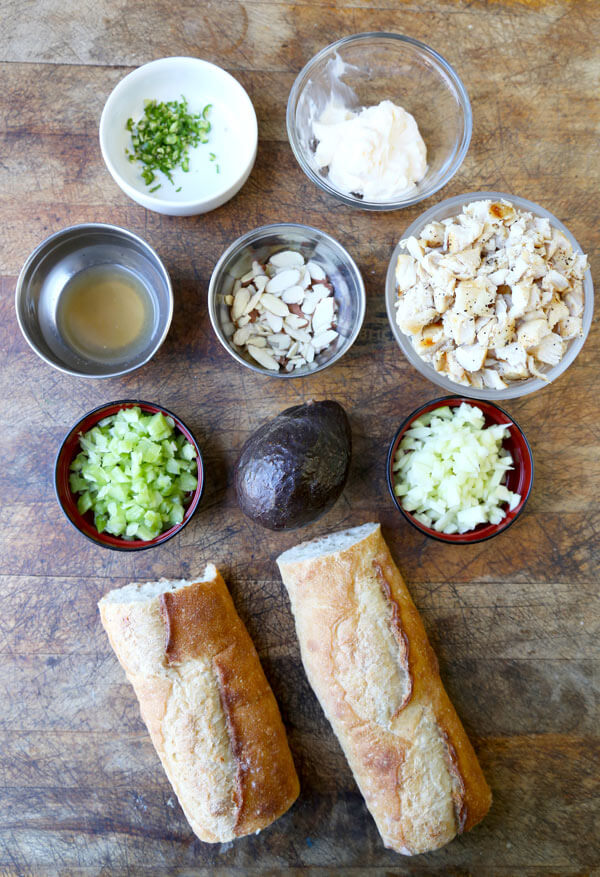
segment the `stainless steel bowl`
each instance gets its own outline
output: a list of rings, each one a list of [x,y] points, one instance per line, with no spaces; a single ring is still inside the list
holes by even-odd
[[[80,377],[107,378],[122,375],[134,370],[150,360],[164,341],[172,319],[173,295],[169,276],[157,253],[143,240],[131,232],[112,225],[90,223],[68,227],[47,238],[29,256],[18,278],[15,299],[17,317],[22,333],[31,347],[44,361],[63,372]],[[127,354],[114,360],[94,360],[86,358],[67,343],[60,331],[58,317],[60,300],[70,282],[82,271],[102,265],[115,266],[133,275],[147,289],[152,308],[152,327],[145,344],[133,354]]]
[[[278,223],[260,227],[238,238],[223,254],[215,266],[209,286],[208,297],[209,313],[214,331],[225,349],[242,365],[256,372],[276,378],[290,378],[305,377],[329,366],[342,357],[353,344],[361,328],[365,313],[366,299],[363,281],[359,269],[347,251],[333,238],[326,233],[309,226],[290,223]],[[231,293],[236,279],[240,278],[249,271],[253,260],[264,262],[276,251],[289,248],[301,252],[305,260],[314,259],[324,268],[334,287],[334,297],[338,305],[337,328],[339,336],[331,346],[317,355],[313,363],[288,373],[269,371],[251,360],[250,356],[233,345],[231,340],[234,330],[225,296]]]

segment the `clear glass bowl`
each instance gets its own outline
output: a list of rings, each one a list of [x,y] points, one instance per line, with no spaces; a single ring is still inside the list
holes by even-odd
[[[393,335],[402,351],[411,364],[425,377],[435,384],[452,393],[459,392],[462,396],[493,401],[520,398],[545,387],[557,378],[569,367],[581,350],[588,334],[593,317],[594,293],[591,272],[588,267],[583,279],[584,295],[583,331],[581,337],[570,340],[564,356],[555,367],[540,367],[540,371],[545,371],[548,380],[533,378],[512,382],[506,389],[496,390],[486,388],[480,389],[462,385],[440,374],[415,351],[408,335],[402,332],[395,321],[397,293],[395,271],[398,255],[407,251],[398,243],[393,252],[387,271],[385,296],[387,313]],[[422,229],[430,222],[447,218],[459,214],[464,206],[473,201],[488,199],[496,201],[505,199],[517,207],[549,220],[550,224],[560,230],[567,237],[576,253],[583,253],[582,248],[568,229],[550,212],[535,203],[514,195],[491,191],[480,191],[452,197],[443,201],[424,212],[400,236],[400,240],[419,235]]]
[[[393,210],[417,203],[431,196],[450,180],[462,163],[470,142],[472,130],[472,115],[467,93],[459,77],[445,59],[432,49],[417,40],[398,34],[374,32],[359,34],[344,38],[323,49],[300,72],[290,92],[287,109],[287,130],[292,149],[305,174],[324,191],[351,206],[373,210]],[[338,191],[314,162],[315,141],[312,131],[312,120],[318,118],[333,92],[351,109],[377,104],[386,98],[401,106],[414,116],[427,148],[428,170],[423,180],[403,197],[388,201],[369,202],[361,198]],[[335,72],[338,58],[346,65],[340,79]]]

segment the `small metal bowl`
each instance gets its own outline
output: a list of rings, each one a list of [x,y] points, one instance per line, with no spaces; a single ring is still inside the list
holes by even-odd
[[[169,276],[157,253],[141,238],[129,231],[112,225],[91,223],[68,227],[50,236],[33,251],[22,268],[16,287],[15,306],[20,329],[31,348],[46,362],[64,373],[87,378],[106,378],[119,376],[135,370],[150,360],[163,343],[171,323],[173,308],[173,294]],[[135,277],[147,289],[152,309],[152,327],[146,344],[134,354],[129,353],[111,360],[88,359],[69,345],[60,333],[58,316],[61,297],[72,280],[82,271],[102,265],[115,266]]]
[[[347,251],[331,236],[310,226],[290,223],[279,223],[260,227],[243,235],[228,247],[215,266],[209,285],[208,296],[209,313],[213,328],[219,340],[231,356],[244,366],[258,373],[277,378],[289,378],[306,377],[331,365],[342,357],[356,340],[364,319],[366,303],[364,284],[359,269]],[[313,259],[323,267],[332,283],[338,308],[336,329],[340,335],[334,343],[316,356],[314,362],[291,372],[270,371],[251,360],[250,356],[232,344],[234,328],[224,296],[231,294],[235,282],[250,270],[253,259],[263,263],[275,252],[283,249],[292,249],[301,252],[306,261]]]
[[[89,411],[75,424],[63,440],[57,455],[55,465],[55,494],[63,512],[73,527],[93,542],[102,547],[126,552],[147,549],[165,543],[178,533],[189,523],[201,500],[205,483],[203,463],[201,453],[197,442],[187,426],[172,412],[160,405],[143,401],[126,399],[107,403]],[[166,530],[151,540],[126,540],[105,532],[99,533],[94,524],[93,514],[90,509],[84,516],[78,511],[76,496],[72,493],[69,482],[71,463],[80,450],[79,437],[105,418],[115,414],[122,409],[138,406],[143,412],[153,414],[160,413],[173,419],[176,428],[193,446],[196,452],[198,484],[194,492],[190,494],[185,510],[185,514],[182,522]]]
[[[530,446],[521,428],[507,412],[491,402],[459,396],[449,396],[435,399],[416,409],[405,419],[396,432],[391,442],[388,453],[386,467],[387,482],[391,497],[397,509],[412,526],[423,534],[438,541],[450,544],[472,544],[485,541],[508,529],[523,511],[532,489],[534,474],[534,463]],[[503,443],[503,447],[510,452],[513,458],[513,469],[508,471],[505,484],[509,490],[519,494],[521,498],[518,504],[512,511],[507,509],[505,517],[498,524],[484,523],[462,534],[444,534],[426,526],[416,519],[412,513],[404,509],[394,490],[394,477],[393,466],[397,450],[404,435],[417,418],[444,406],[457,407],[464,403],[480,408],[484,415],[486,427],[498,424],[508,427],[509,433]]]

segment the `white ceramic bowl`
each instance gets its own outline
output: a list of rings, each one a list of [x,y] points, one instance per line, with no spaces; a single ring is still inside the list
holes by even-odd
[[[99,132],[102,155],[110,174],[125,194],[146,208],[164,214],[181,216],[196,215],[219,207],[235,195],[247,180],[255,161],[258,137],[256,114],[247,92],[231,75],[219,67],[201,59],[186,57],[168,57],[151,62],[136,69],[119,82],[110,95],[102,113]],[[190,149],[189,173],[178,169],[173,172],[174,185],[157,172],[157,182],[161,182],[161,188],[152,193],[141,177],[139,163],[127,160],[126,148],[131,148],[131,135],[125,125],[130,116],[137,122],[143,115],[145,99],[154,99],[158,101],[181,100],[182,95],[187,99],[190,113],[200,113],[207,104],[211,104],[209,142]],[[211,162],[210,153],[217,157]]]
[[[395,303],[397,299],[395,272],[398,255],[406,251],[398,242],[393,252],[387,271],[385,296],[388,317],[393,334],[402,351],[411,364],[426,378],[449,392],[472,398],[483,399],[494,402],[505,399],[519,398],[543,388],[560,376],[572,363],[582,348],[591,326],[594,303],[594,293],[591,272],[588,267],[583,279],[584,295],[584,306],[582,335],[569,341],[565,354],[558,365],[545,369],[547,380],[533,378],[511,382],[506,389],[496,390],[485,388],[479,389],[459,384],[440,374],[415,351],[408,335],[404,334],[397,325]],[[452,197],[433,206],[418,217],[399,237],[402,241],[412,235],[418,236],[423,228],[431,221],[444,219],[459,214],[464,206],[473,201],[488,199],[495,201],[505,199],[520,209],[548,219],[551,225],[563,232],[577,254],[584,251],[567,228],[550,212],[535,203],[514,195],[490,191],[480,191]]]

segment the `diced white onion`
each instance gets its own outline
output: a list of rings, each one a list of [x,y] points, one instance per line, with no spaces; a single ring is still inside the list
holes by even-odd
[[[504,483],[507,471],[513,468],[512,455],[501,446],[509,432],[508,427],[501,425],[485,426],[484,415],[478,407],[463,403],[451,410],[447,405],[418,418],[402,438],[393,465],[395,492],[405,510],[411,512],[420,523],[446,534],[467,532],[484,523],[499,524],[506,515],[506,505],[512,511],[521,500],[520,495],[509,490]]]

